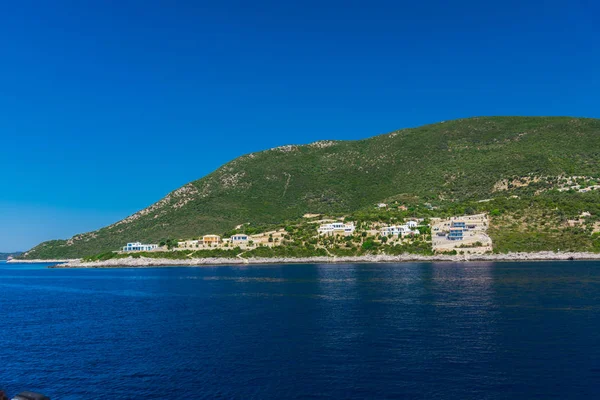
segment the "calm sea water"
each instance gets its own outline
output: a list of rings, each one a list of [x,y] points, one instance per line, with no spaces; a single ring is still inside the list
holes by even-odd
[[[293,398],[559,399],[600,397],[600,262],[540,262],[516,263],[333,265],[303,265],[197,268],[69,270],[47,269],[41,265],[0,265],[0,384],[10,395],[25,389],[41,391],[54,399],[85,399],[182,398],[272,399]]]

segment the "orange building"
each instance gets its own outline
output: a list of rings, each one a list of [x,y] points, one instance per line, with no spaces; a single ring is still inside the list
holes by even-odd
[[[221,239],[220,236],[216,235],[205,235],[204,237],[203,235],[202,241],[204,245],[217,245],[221,243]]]

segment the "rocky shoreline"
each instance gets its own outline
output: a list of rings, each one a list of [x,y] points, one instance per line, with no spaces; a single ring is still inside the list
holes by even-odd
[[[252,258],[248,259],[236,258],[197,258],[176,260],[172,259],[144,258],[145,257],[135,258],[131,257],[127,258],[90,262],[84,262],[80,260],[72,260],[50,267],[54,268],[118,268],[141,267],[209,266],[230,265],[282,264],[303,263],[312,264],[335,263],[391,263],[414,262],[461,262],[484,261],[557,261],[580,260],[600,260],[600,254],[581,252],[566,252],[562,253],[548,252],[536,252],[534,253],[483,254],[455,255],[437,255],[429,256],[406,254],[396,256],[382,255],[373,255],[346,257],[314,257],[292,258]]]

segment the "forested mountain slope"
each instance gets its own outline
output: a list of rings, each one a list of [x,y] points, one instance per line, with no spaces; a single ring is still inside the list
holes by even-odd
[[[183,186],[149,207],[123,220],[94,232],[78,235],[70,239],[45,242],[26,253],[25,258],[53,258],[76,257],[117,249],[129,241],[157,242],[164,238],[187,238],[209,233],[221,233],[243,223],[268,224],[301,217],[304,213],[323,213],[336,214],[354,211],[390,199],[411,197],[420,202],[457,202],[489,198],[519,177],[545,177],[600,176],[600,120],[565,117],[484,117],[448,121],[412,129],[405,129],[358,141],[322,141],[307,145],[289,145],[243,156],[226,164],[207,176]]]

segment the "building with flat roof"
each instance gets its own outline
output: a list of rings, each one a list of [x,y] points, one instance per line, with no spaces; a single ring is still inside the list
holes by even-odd
[[[150,251],[154,250],[158,248],[158,244],[143,244],[140,242],[131,242],[124,246],[122,250],[125,252],[138,251]]]
[[[204,235],[202,239],[202,243],[205,245],[217,245],[221,243],[221,237],[218,235]]]
[[[465,221],[461,221],[459,220],[457,221],[452,221],[451,223],[451,227],[454,228],[466,228],[466,224]]]
[[[461,228],[450,228],[448,236],[449,241],[450,240],[463,240],[463,229]]]
[[[347,224],[339,222],[332,223],[326,224],[321,225],[318,229],[318,235],[334,235],[338,234],[347,235],[351,235],[355,231],[355,227],[353,223],[349,223]]]
[[[178,247],[183,248],[193,247],[197,247],[199,243],[199,241],[197,240],[188,240],[186,241],[178,242]]]
[[[379,230],[382,236],[395,236],[393,235],[404,236],[410,234],[417,234],[421,233],[416,229],[412,229],[407,223],[406,225],[390,226],[383,227]]]
[[[242,234],[236,234],[231,236],[230,240],[232,244],[243,244],[248,243],[249,239],[248,235]]]

